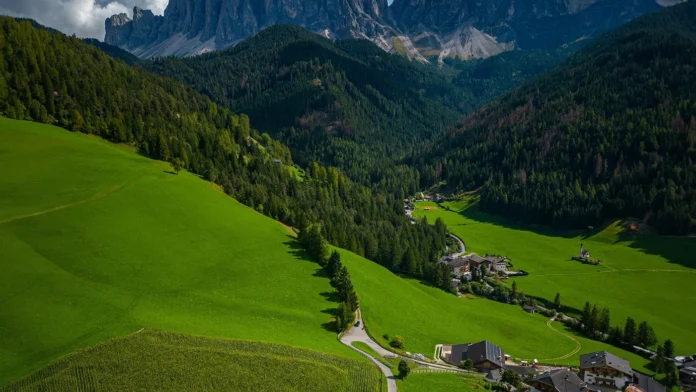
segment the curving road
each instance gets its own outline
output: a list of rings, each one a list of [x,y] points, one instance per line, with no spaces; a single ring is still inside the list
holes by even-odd
[[[353,326],[341,336],[340,341],[345,345],[358,352],[369,359],[378,366],[387,379],[389,392],[397,392],[396,379],[391,370],[375,358],[352,345],[353,342],[361,342],[367,345],[378,354],[384,357],[397,357],[417,364],[427,368],[434,369],[456,373],[460,373],[484,377],[485,375],[479,373],[467,371],[453,366],[436,364],[415,359],[394,353],[384,348],[377,343],[369,336],[364,328],[364,323],[361,317],[360,308],[355,312],[356,320],[361,322],[359,327]]]
[[[461,252],[452,254],[455,258],[464,255],[465,252],[466,254],[466,247],[464,242],[458,237],[453,234],[450,233],[449,236],[455,239],[460,245]]]
[[[340,341],[345,345],[358,352],[372,361],[382,372],[386,376],[388,385],[388,392],[397,392],[396,379],[390,369],[375,358],[363,351],[357,348],[352,345],[353,342],[361,342],[366,344],[376,352],[383,356],[391,354],[389,351],[384,349],[371,339],[364,329],[364,325],[359,308],[356,312],[356,320],[360,321],[360,326],[358,327],[353,326],[341,336]]]

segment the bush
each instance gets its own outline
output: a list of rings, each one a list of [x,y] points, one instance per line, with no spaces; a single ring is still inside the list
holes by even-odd
[[[402,349],[404,346],[403,336],[397,335],[390,341],[390,346],[394,347],[395,348]]]
[[[399,363],[398,368],[399,374],[399,378],[403,380],[404,379],[409,375],[411,371],[410,367],[406,361],[402,359]]]
[[[385,333],[385,334],[382,335],[382,336],[385,340],[389,341],[389,335]]]
[[[468,359],[464,361],[461,361],[460,367],[466,370],[471,370],[473,367],[473,361],[469,359]]]

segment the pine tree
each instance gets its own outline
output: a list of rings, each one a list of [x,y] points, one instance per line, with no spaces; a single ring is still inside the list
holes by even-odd
[[[664,356],[671,359],[674,358],[675,352],[675,350],[674,345],[670,338],[664,341]]]
[[[637,333],[635,320],[630,317],[628,317],[625,323],[623,334],[624,339],[626,343],[630,346],[636,345],[637,341]]]
[[[559,310],[561,309],[561,300],[560,293],[557,293],[554,299],[554,304],[556,309]]]
[[[663,372],[665,364],[665,351],[662,346],[658,346],[657,348],[655,357],[652,360],[653,370],[658,374]]]

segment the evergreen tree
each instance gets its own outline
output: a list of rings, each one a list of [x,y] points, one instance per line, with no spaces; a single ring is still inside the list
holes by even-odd
[[[658,374],[663,372],[665,364],[665,351],[663,347],[662,346],[658,346],[656,352],[656,353],[652,360],[653,370]]]
[[[630,346],[636,345],[638,342],[637,330],[635,320],[630,317],[628,317],[625,323],[623,334],[623,337],[626,343]]]
[[[658,339],[652,327],[645,321],[642,321],[639,326],[637,336],[637,343],[642,346],[647,348],[652,346],[657,343]]]
[[[664,356],[667,358],[673,359],[675,355],[675,350],[674,345],[670,338],[664,341]]]
[[[561,309],[561,300],[560,293],[557,293],[554,299],[554,304],[556,309],[559,310]]]
[[[399,363],[398,368],[398,375],[400,379],[404,380],[409,375],[411,371],[410,367],[406,361],[402,359]]]

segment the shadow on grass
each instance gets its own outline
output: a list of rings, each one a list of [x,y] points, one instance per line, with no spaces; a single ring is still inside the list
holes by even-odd
[[[178,174],[172,171],[168,170],[163,170],[164,173],[172,175],[178,175]]]
[[[693,256],[696,252],[696,238],[663,236],[652,233],[644,234],[635,234],[626,229],[618,232],[617,239],[614,243],[623,245],[649,255],[659,256],[665,259],[670,263],[690,268],[696,268],[696,260]],[[457,213],[463,217],[476,223],[489,224],[512,230],[529,232],[550,237],[569,239],[587,240],[601,233],[616,221],[611,221],[591,230],[570,230],[556,229],[546,226],[525,224],[507,219],[503,217],[481,211],[477,203],[473,203],[460,210],[447,208],[450,212]],[[462,223],[454,226],[466,226],[471,224]]]

